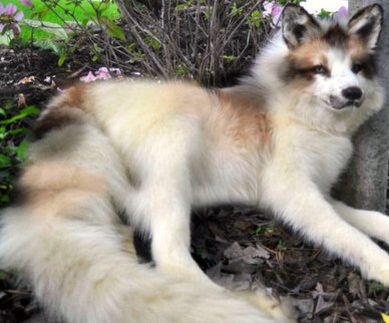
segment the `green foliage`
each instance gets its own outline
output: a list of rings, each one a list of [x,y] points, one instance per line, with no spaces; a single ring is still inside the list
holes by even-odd
[[[0,107],[0,189],[0,207],[6,205],[10,200],[10,194],[13,188],[12,182],[19,167],[20,163],[24,161],[28,143],[25,136],[29,134],[28,125],[30,120],[39,114],[39,109],[34,106],[30,106],[20,109],[16,108],[11,102],[4,104],[4,107]]]
[[[375,293],[384,291],[386,289],[384,285],[378,282],[374,281],[369,284],[369,294],[371,293]]]
[[[331,16],[332,12],[324,10],[325,9],[321,9],[321,10],[318,15],[321,18],[329,18]]]
[[[14,37],[10,31],[0,36],[0,44],[4,44],[9,46],[20,45],[28,46],[33,45],[41,48],[53,50],[58,56],[58,65],[62,65],[70,54],[72,54],[77,47],[77,43],[71,42],[75,34],[98,28],[103,29],[111,36],[120,40],[125,40],[125,34],[121,27],[115,21],[120,18],[120,14],[116,4],[113,0],[103,0],[99,1],[91,0],[78,0],[74,1],[62,0],[33,0],[33,6],[29,7],[21,4],[15,0],[2,0],[3,4],[13,3],[18,9],[24,13],[24,19],[19,23],[21,30],[20,36]],[[96,50],[91,57],[97,59]]]
[[[132,56],[132,58],[130,61],[131,64],[135,63],[136,61],[141,60],[144,55],[143,51],[140,50],[135,43],[130,43],[126,48]]]
[[[162,45],[161,44],[158,39],[157,39],[154,37],[147,35],[144,40],[146,44],[152,47],[153,49],[158,50],[160,49]]]
[[[235,2],[234,2],[231,8],[230,13],[233,16],[240,16],[242,15],[244,11],[242,7],[238,7],[237,3]]]
[[[253,11],[248,18],[248,24],[257,28],[259,28],[261,25],[261,14],[260,10],[257,9]]]
[[[178,65],[176,68],[175,73],[177,76],[181,77],[185,76],[190,72],[187,67],[186,67],[182,65]]]
[[[270,225],[265,225],[259,226],[254,230],[253,230],[252,234],[255,236],[261,235],[265,235],[272,236],[275,230],[275,223],[271,223]]]
[[[233,55],[223,55],[223,59],[226,61],[233,61],[237,59],[238,59],[238,57]]]

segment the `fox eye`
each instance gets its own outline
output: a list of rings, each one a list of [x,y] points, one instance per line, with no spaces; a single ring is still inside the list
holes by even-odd
[[[363,68],[362,64],[358,63],[353,63],[351,70],[356,74],[362,70]]]
[[[326,72],[326,70],[324,66],[320,64],[319,65],[315,65],[314,68],[314,73],[317,74],[325,74]]]

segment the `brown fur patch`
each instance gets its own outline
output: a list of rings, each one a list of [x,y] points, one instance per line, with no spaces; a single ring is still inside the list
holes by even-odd
[[[18,182],[18,190],[22,198],[19,200],[19,204],[31,208],[42,210],[48,210],[54,213],[60,210],[66,209],[75,205],[92,194],[99,193],[103,193],[107,190],[105,179],[101,176],[92,173],[80,167],[66,163],[48,162],[43,162],[38,165],[33,165],[29,166],[25,169]]]
[[[74,86],[65,91],[66,94],[64,102],[64,104],[69,106],[71,107],[75,107],[83,110],[85,107],[84,103],[85,101],[85,93],[87,88],[87,84],[78,84]]]
[[[365,55],[367,53],[367,49],[365,44],[364,43],[359,37],[355,36],[351,36],[348,40],[346,49],[350,54],[353,58],[358,58]]]
[[[367,78],[373,78],[377,72],[375,65],[375,56],[367,46],[366,42],[359,35],[351,35],[339,25],[335,24],[324,33],[316,38],[310,40],[295,48],[290,50],[288,56],[286,69],[282,72],[281,77],[286,83],[290,83],[291,88],[300,91],[311,84],[314,79],[315,73],[314,65],[322,65],[325,69],[324,75],[330,76],[330,71],[326,59],[327,52],[331,48],[337,48],[343,51],[347,54],[351,55],[353,63],[361,66],[361,72]]]
[[[55,107],[50,109],[38,120],[33,128],[33,135],[35,140],[38,140],[44,137],[49,132],[63,128],[69,125],[78,124],[82,124],[84,121],[84,116],[80,112],[67,108],[59,107]]]
[[[219,138],[225,136],[225,138],[242,147],[251,147],[254,145],[257,149],[260,145],[262,147],[268,143],[270,138],[270,125],[267,117],[266,112],[260,104],[246,97],[242,96],[237,93],[231,93],[219,90],[214,92],[219,102],[220,110],[216,111],[217,115],[209,119],[208,126],[210,134]]]
[[[307,42],[300,46],[290,51],[288,58],[288,62],[287,67],[282,76],[282,77],[285,82],[294,82],[297,84],[291,84],[293,87],[302,88],[310,85],[314,78],[316,65],[322,65],[324,68],[328,77],[330,73],[327,65],[328,65],[326,56],[329,49],[328,43],[320,39],[314,39],[314,40]]]
[[[375,54],[370,51],[367,47],[365,42],[363,42],[361,38],[357,36],[351,36],[348,41],[347,45],[347,49],[351,56],[354,63],[361,65],[361,72],[366,78],[371,79],[377,75],[376,58]]]
[[[85,92],[88,85],[82,84],[78,84],[68,89],[63,93],[55,98],[50,104],[48,109],[36,123],[33,129],[34,140],[43,138],[48,132],[59,129],[72,124],[82,124],[85,119]]]

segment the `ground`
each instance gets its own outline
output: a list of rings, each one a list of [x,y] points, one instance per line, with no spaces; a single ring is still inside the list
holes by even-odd
[[[357,270],[328,255],[321,249],[304,242],[298,234],[291,233],[288,228],[274,221],[262,212],[241,206],[226,206],[196,211],[193,216],[193,255],[200,265],[214,280],[227,287],[243,289],[265,286],[270,293],[288,301],[295,306],[300,322],[379,322],[381,318],[380,313],[389,311],[389,290],[377,283],[363,280]],[[57,87],[63,87],[85,73],[94,66],[86,65],[82,55],[76,55],[62,67],[57,67],[57,57],[48,51],[24,49],[14,50],[0,48],[0,106],[6,102],[14,102],[13,110],[23,107],[24,103],[42,106],[47,99],[58,91]],[[31,299],[29,289],[22,287],[18,287],[12,273],[0,273],[0,322],[7,323],[21,322],[40,312],[39,305]]]

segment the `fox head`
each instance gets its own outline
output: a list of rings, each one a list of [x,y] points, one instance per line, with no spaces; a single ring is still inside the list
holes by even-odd
[[[358,12],[348,21],[346,25],[342,25],[338,22],[326,26],[319,23],[300,6],[289,5],[284,8],[282,19],[282,36],[289,50],[284,77],[286,82],[304,91],[310,92],[320,103],[331,109],[337,110],[361,106],[366,96],[366,87],[371,79],[375,78],[377,70],[375,59],[375,51],[378,39],[381,31],[383,11],[380,5],[371,5]]]
[[[288,100],[295,102],[294,111],[308,119],[314,119],[318,122],[332,122],[334,118],[341,119],[353,115],[359,115],[357,123],[363,122],[362,117],[369,115],[381,108],[383,99],[382,90],[377,82],[376,49],[381,30],[383,19],[383,8],[377,4],[368,6],[359,11],[348,20],[334,19],[318,20],[300,6],[289,4],[284,9],[282,15],[282,29],[280,37],[269,46],[259,58],[253,72],[255,78],[273,93],[277,93]]]

